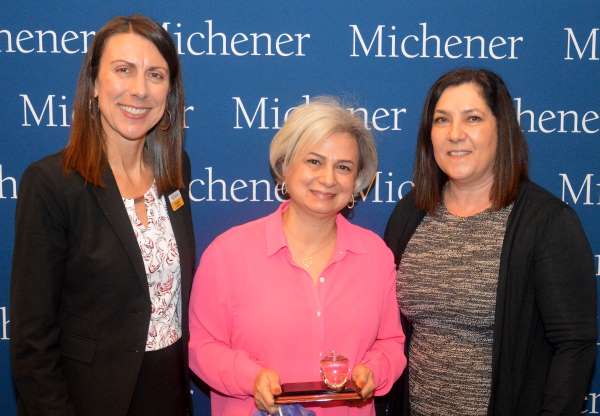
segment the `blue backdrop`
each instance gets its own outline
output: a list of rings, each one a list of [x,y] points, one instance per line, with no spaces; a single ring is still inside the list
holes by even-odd
[[[473,2],[468,0],[415,2],[402,0],[373,2],[339,0],[291,2],[273,1],[138,1],[107,0],[100,2],[63,0],[59,3],[27,0],[3,4],[0,15],[0,124],[5,131],[0,137],[0,371],[0,408],[7,416],[15,412],[8,355],[10,337],[9,288],[17,186],[27,164],[63,147],[68,135],[76,79],[83,57],[93,38],[93,32],[116,14],[144,13],[161,23],[174,36],[182,60],[186,93],[186,148],[192,159],[194,180],[190,188],[199,254],[215,236],[231,226],[271,212],[277,204],[268,167],[268,144],[290,108],[319,94],[340,96],[351,110],[363,116],[375,135],[380,154],[380,173],[371,193],[355,209],[354,221],[381,233],[395,202],[409,190],[418,119],[427,89],[444,71],[460,66],[483,66],[498,72],[508,83],[530,147],[531,177],[577,210],[595,252],[596,276],[600,276],[600,99],[600,5],[597,0]],[[600,413],[600,371],[596,374],[586,399],[587,414]],[[195,388],[196,415],[209,414],[208,398]]]

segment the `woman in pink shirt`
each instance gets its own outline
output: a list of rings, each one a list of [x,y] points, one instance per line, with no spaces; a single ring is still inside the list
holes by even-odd
[[[306,405],[318,415],[375,415],[371,396],[385,394],[405,368],[404,342],[395,295],[395,268],[392,254],[376,234],[348,222],[340,212],[354,206],[355,199],[371,182],[377,170],[377,155],[372,136],[360,120],[331,99],[320,99],[296,108],[274,138],[270,148],[270,163],[280,191],[287,199],[273,214],[230,229],[215,239],[204,252],[195,278],[190,305],[190,368],[212,388],[211,403],[213,415],[251,415],[258,409],[273,413],[278,411],[273,399],[281,392],[282,383],[320,380],[319,362],[324,353],[334,350],[348,357],[352,369],[351,378],[360,389],[361,401]]]

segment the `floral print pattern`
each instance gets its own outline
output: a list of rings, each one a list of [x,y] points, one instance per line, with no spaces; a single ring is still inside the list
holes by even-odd
[[[164,196],[159,198],[155,182],[143,196],[147,217],[147,226],[136,215],[134,199],[123,198],[126,210],[132,225],[142,256],[146,273],[151,302],[151,314],[146,347],[146,351],[153,351],[167,347],[177,341],[182,336],[181,325],[181,282],[179,254],[174,234],[171,225]]]

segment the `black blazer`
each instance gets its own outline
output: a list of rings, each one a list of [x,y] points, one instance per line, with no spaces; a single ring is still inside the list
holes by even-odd
[[[11,358],[19,415],[105,415],[117,416],[126,414],[137,379],[145,349],[151,306],[145,270],[139,247],[111,170],[107,167],[103,173],[104,187],[97,187],[85,182],[78,173],[62,174],[62,154],[55,154],[31,165],[22,176],[16,213],[16,226],[11,291]],[[185,351],[184,371],[187,376],[188,305],[195,260],[195,246],[187,185],[190,179],[190,165],[186,154],[184,167],[185,189],[179,190],[184,200],[184,206],[173,212],[167,199],[168,212],[180,255],[181,269],[183,346]]]
[[[592,253],[580,223],[573,209],[534,183],[524,181],[509,216],[501,253],[495,312],[491,394],[487,416],[576,415],[580,412],[594,366],[596,354],[596,286]],[[398,203],[389,220],[384,239],[395,255],[396,265],[400,262],[407,244],[426,214],[415,207],[414,191]],[[378,414],[409,415],[407,370],[386,399],[379,401]],[[412,330],[409,322],[402,316],[408,347]]]

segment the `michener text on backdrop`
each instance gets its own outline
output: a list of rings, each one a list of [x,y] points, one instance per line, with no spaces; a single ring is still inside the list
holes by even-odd
[[[189,189],[198,257],[212,239],[230,227],[271,213],[279,202],[267,159],[269,142],[295,107],[321,95],[339,96],[346,108],[359,116],[374,135],[379,151],[379,168],[370,192],[360,196],[351,221],[381,234],[395,203],[410,191],[418,123],[427,89],[439,76],[450,69],[467,66],[489,68],[502,76],[513,94],[514,106],[529,147],[530,177],[576,210],[591,244],[595,261],[596,279],[600,274],[600,107],[597,90],[600,83],[600,8],[595,0],[482,2],[334,1],[283,2],[271,0],[257,2],[179,1],[172,5],[154,0],[125,2],[113,0],[98,2],[65,0],[58,5],[26,0],[5,3],[0,14],[1,122],[5,130],[0,139],[0,307],[0,407],[5,415],[16,413],[8,354],[11,332],[9,293],[15,209],[21,177],[27,165],[64,147],[72,120],[73,100],[79,69],[98,29],[113,16],[139,13],[149,16],[163,26],[173,38],[181,61],[185,88],[185,148],[192,162],[192,178]],[[600,373],[596,372],[584,401],[585,414],[600,414]],[[201,388],[193,387],[195,415],[209,415],[209,399]]]

